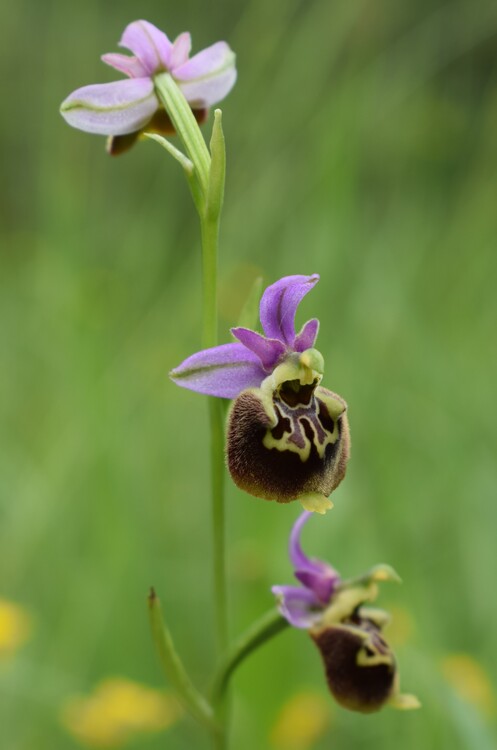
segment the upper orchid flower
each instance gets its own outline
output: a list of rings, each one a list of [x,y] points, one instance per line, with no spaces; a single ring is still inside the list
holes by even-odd
[[[366,606],[376,598],[378,591],[377,581],[399,580],[397,574],[388,565],[378,565],[356,580],[342,581],[335,570],[325,562],[307,557],[300,547],[300,534],[311,513],[303,513],[294,525],[290,538],[289,551],[296,578],[303,584],[303,588],[292,586],[275,586],[271,589],[277,597],[281,614],[294,627],[307,629],[321,653],[330,690],[338,703],[348,709],[368,713],[376,711],[387,704],[403,709],[419,708],[419,701],[413,696],[400,693],[396,658],[381,633],[390,618],[387,612]]]
[[[61,113],[70,125],[87,132],[111,136],[109,143],[110,153],[119,153],[129,148],[144,130],[167,134],[175,131],[166,112],[160,103],[154,89],[154,76],[168,71],[176,82],[190,105],[197,119],[201,122],[205,120],[208,108],[220,101],[229,93],[236,80],[235,56],[226,42],[218,42],[198,53],[190,59],[191,41],[190,34],[186,32],[179,35],[172,44],[166,34],[147,21],[140,20],[127,25],[119,44],[132,52],[134,56],[112,53],[101,56],[104,62],[128,76],[129,80],[85,86],[74,91],[61,105]]]
[[[234,327],[231,331],[239,343],[226,344],[199,352],[189,357],[171,373],[172,379],[179,385],[201,393],[224,398],[235,399],[229,417],[227,448],[228,467],[236,485],[255,496],[284,503],[299,499],[307,510],[323,512],[333,505],[327,498],[343,479],[349,454],[349,434],[345,400],[320,385],[324,368],[323,356],[314,348],[319,326],[318,319],[309,320],[296,334],[295,316],[299,303],[320,278],[316,274],[311,276],[296,275],[284,277],[266,289],[260,303],[260,319],[265,336],[246,328]]]

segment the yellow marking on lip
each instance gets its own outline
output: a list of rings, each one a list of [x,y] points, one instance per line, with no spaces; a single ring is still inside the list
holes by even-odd
[[[331,500],[320,493],[310,493],[300,496],[298,499],[305,511],[315,512],[324,515],[327,511],[332,509],[335,506]]]
[[[312,420],[308,420],[315,437],[315,440],[311,442],[301,426],[301,433],[306,444],[302,449],[293,442],[289,440],[290,434],[284,433],[282,437],[277,439],[273,437],[270,430],[268,429],[263,439],[263,446],[269,450],[275,449],[281,452],[292,452],[298,454],[302,462],[306,462],[309,458],[311,451],[312,445],[314,445],[320,459],[324,458],[326,447],[331,444],[332,445],[336,443],[339,437],[337,422],[335,425],[333,433],[326,431],[326,437],[322,443],[317,440],[317,435]]]

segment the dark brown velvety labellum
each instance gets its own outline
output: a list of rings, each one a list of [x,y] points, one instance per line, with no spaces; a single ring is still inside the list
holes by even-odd
[[[315,384],[302,385],[297,381],[287,381],[273,394],[272,402],[268,404],[261,389],[252,389],[242,392],[234,402],[230,413],[227,440],[228,468],[236,485],[253,496],[284,503],[292,501],[305,494],[316,492],[327,497],[344,478],[349,452],[350,441],[345,402],[337,395]]]
[[[310,634],[321,653],[323,659],[327,681],[331,692],[338,703],[347,709],[367,713],[379,710],[391,697],[395,691],[396,681],[396,666],[395,657],[381,635],[379,630],[370,620],[358,619],[357,623],[331,625],[312,630]]]

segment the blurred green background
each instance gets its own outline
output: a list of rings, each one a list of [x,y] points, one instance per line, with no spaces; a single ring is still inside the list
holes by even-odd
[[[378,603],[395,612],[391,635],[401,665],[403,690],[419,695],[424,709],[406,715],[388,710],[366,718],[339,710],[327,695],[318,654],[306,633],[288,630],[244,665],[235,678],[233,749],[382,748],[495,749],[497,662],[496,426],[497,8],[495,2],[260,0],[245,2],[76,2],[20,0],[0,6],[0,52],[3,74],[0,326],[2,340],[1,397],[0,616],[0,745],[7,750],[68,750],[82,746],[64,719],[72,696],[92,695],[101,681],[116,675],[157,689],[165,685],[150,642],[145,602],[149,585],[156,586],[181,653],[199,684],[206,685],[214,663],[210,567],[206,403],[202,397],[174,387],[166,373],[200,346],[200,263],[198,225],[178,166],[152,142],[114,160],[104,154],[104,139],[69,129],[57,112],[63,97],[81,85],[115,79],[98,55],[113,50],[127,22],[145,17],[172,36],[190,29],[195,51],[225,38],[238,54],[239,83],[223,105],[229,164],[220,261],[220,337],[227,342],[253,278],[262,274],[268,284],[286,274],[320,272],[321,282],[300,307],[298,324],[315,315],[321,319],[319,346],[327,362],[326,384],[348,400],[353,446],[347,479],[334,496],[335,510],[307,525],[303,546],[350,576],[384,560],[399,570],[404,586],[384,585]],[[250,498],[228,484],[230,627],[235,635],[272,605],[270,585],[293,580],[286,550],[288,532],[300,510]],[[209,744],[195,725],[183,720],[163,733],[143,733],[129,739],[131,747],[204,750]]]

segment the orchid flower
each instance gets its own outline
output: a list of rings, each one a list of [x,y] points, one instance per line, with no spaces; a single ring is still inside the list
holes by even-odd
[[[307,557],[300,546],[300,537],[303,527],[312,514],[305,511],[297,520],[290,535],[289,552],[295,576],[304,587],[286,586],[273,586],[272,591],[277,597],[280,613],[294,627],[307,630],[321,653],[329,688],[338,703],[348,709],[365,713],[377,711],[387,704],[403,709],[417,708],[420,704],[414,696],[400,693],[396,658],[381,633],[390,619],[387,612],[366,606],[378,595],[378,581],[400,580],[393,569],[386,565],[378,565],[359,578],[345,582],[327,562]]]
[[[179,35],[172,43],[166,34],[147,21],[140,20],[127,25],[119,44],[131,51],[134,56],[112,53],[101,56],[104,62],[128,76],[129,80],[85,86],[72,92],[61,105],[61,114],[70,125],[83,131],[110,136],[108,150],[112,153],[120,153],[130,147],[145,130],[167,134],[174,133],[174,128],[154,89],[154,76],[168,71],[179,86],[199,122],[206,120],[208,108],[220,101],[229,93],[236,80],[235,55],[225,41],[218,42],[189,58],[191,47],[190,34],[186,32]]]
[[[327,498],[343,479],[349,454],[349,434],[345,400],[320,385],[324,369],[323,357],[314,347],[319,327],[318,319],[308,320],[297,334],[295,328],[295,315],[300,302],[319,280],[319,275],[296,275],[284,277],[264,290],[260,304],[260,320],[265,335],[243,327],[232,328],[231,332],[238,341],[201,351],[189,357],[171,372],[171,377],[178,385],[205,394],[234,400],[229,416],[227,439],[227,460],[230,473],[238,487],[257,497],[284,503],[299,499],[306,509],[323,513],[333,505]]]

